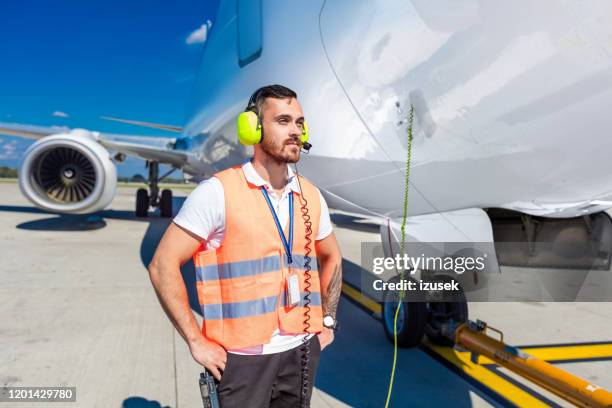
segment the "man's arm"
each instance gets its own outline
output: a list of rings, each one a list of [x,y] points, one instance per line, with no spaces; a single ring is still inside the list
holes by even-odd
[[[319,270],[323,315],[330,315],[335,319],[342,286],[342,257],[334,234],[333,232],[323,239],[315,242],[315,246],[319,263]],[[333,331],[324,327],[323,334],[323,340],[321,343],[322,349],[333,341]]]
[[[162,307],[177,330],[187,343],[195,360],[210,370],[216,378],[221,378],[218,369],[224,370],[226,358],[225,350],[221,346],[206,339],[200,330],[197,322],[190,307],[187,293],[181,273],[180,267],[191,258],[193,254],[200,244],[201,238],[174,223],[170,223],[159,244],[148,268],[150,278]]]
[[[335,319],[338,304],[341,292],[342,282],[342,257],[334,233],[330,233],[326,238],[315,242],[317,255],[319,262],[319,270],[321,287],[323,315],[331,315]]]

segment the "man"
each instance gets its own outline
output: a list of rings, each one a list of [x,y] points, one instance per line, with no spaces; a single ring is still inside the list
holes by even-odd
[[[341,290],[341,256],[331,225],[328,208],[318,189],[301,176],[299,180],[289,165],[299,160],[305,132],[304,114],[294,91],[279,85],[262,87],[254,93],[247,109],[257,114],[257,129],[261,129],[261,141],[254,146],[254,157],[239,166],[226,170],[199,184],[189,196],[163,236],[148,269],[154,287],[164,310],[188,345],[194,359],[209,370],[218,381],[218,391],[221,407],[292,407],[309,404],[320,352],[333,341],[337,307]],[[199,328],[190,307],[179,267],[193,257],[198,277],[198,296],[203,312],[203,328]],[[309,346],[309,364],[302,367],[305,346]],[[306,279],[308,254],[311,258],[311,278]],[[302,216],[304,205],[310,218]]]

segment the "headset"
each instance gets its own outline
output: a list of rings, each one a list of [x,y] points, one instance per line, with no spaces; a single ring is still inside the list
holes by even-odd
[[[262,93],[263,88],[258,88],[251,96],[244,112],[240,113],[237,119],[237,133],[239,141],[245,146],[249,146],[257,144],[261,142],[263,138],[263,129],[261,117],[261,112],[258,111],[257,106]],[[301,146],[307,153],[312,146],[308,141],[309,138],[307,122],[304,120],[301,137],[300,138],[302,146]]]
[[[258,104],[263,88],[259,88],[251,96],[244,112],[240,113],[237,119],[237,133],[240,143],[246,146],[254,145],[260,143],[263,137],[263,129],[260,112],[257,109]],[[312,223],[308,214],[307,201],[302,188],[296,162],[295,167],[295,172],[298,182],[300,191],[303,193],[299,195],[301,206],[301,212],[305,227],[305,236],[304,275],[305,292],[303,305],[305,309],[304,314],[304,333],[309,334],[308,330],[311,326],[310,322],[311,284],[311,264]],[[301,361],[301,372],[302,382],[300,392],[300,407],[310,407],[309,401],[306,399],[310,380],[309,371],[311,350],[310,349],[310,339],[313,337],[304,336],[300,350],[302,352]],[[307,154],[312,146],[308,141],[309,136],[307,123],[304,119],[301,137],[302,148]],[[313,336],[318,335],[314,332]]]

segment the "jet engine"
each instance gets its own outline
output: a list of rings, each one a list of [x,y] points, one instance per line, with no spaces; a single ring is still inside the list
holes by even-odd
[[[34,142],[24,154],[19,173],[19,183],[22,193],[37,207],[56,213],[75,214],[91,213],[104,208],[112,201],[115,195],[117,178],[116,168],[109,152],[95,140],[95,135],[88,131],[76,128],[69,133],[51,135]]]

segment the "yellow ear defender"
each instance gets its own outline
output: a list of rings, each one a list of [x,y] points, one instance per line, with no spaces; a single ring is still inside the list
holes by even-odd
[[[260,143],[262,139],[262,126],[260,117],[256,111],[256,103],[259,96],[259,92],[255,92],[251,97],[247,106],[244,112],[240,113],[237,119],[237,133],[240,143],[247,146],[254,145]],[[308,140],[308,127],[305,120],[303,124],[302,134],[300,138],[303,146],[307,151],[309,147]]]

